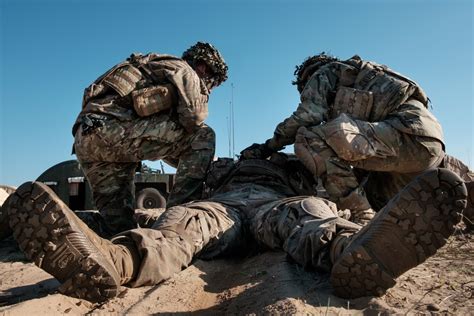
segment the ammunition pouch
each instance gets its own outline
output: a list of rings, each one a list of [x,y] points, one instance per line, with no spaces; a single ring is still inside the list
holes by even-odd
[[[335,118],[344,113],[350,116],[355,119],[364,120],[368,120],[372,109],[373,103],[373,93],[370,91],[365,91],[343,86],[339,87],[336,93],[334,104],[331,110],[331,117]]]
[[[118,93],[122,97],[126,96],[132,92],[136,88],[136,84],[142,79],[142,75],[140,71],[134,65],[126,64],[121,67],[119,67],[107,75],[102,80],[102,84],[111,88]]]
[[[151,115],[171,108],[175,103],[176,105],[178,99],[177,94],[175,87],[171,84],[163,84],[165,85],[160,85],[149,87],[134,91],[132,93],[133,106],[137,114],[142,117]]]

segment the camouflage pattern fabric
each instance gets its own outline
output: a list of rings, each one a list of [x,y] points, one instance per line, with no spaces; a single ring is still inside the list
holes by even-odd
[[[177,89],[177,104],[173,105],[170,112],[175,120],[181,124],[189,132],[202,125],[208,114],[208,108],[207,104],[209,96],[209,92],[204,83],[198,76],[194,70],[184,61],[176,57],[168,55],[149,54],[147,55],[133,58],[142,70],[143,76],[135,85],[134,89],[138,90],[162,85],[171,84]],[[131,95],[127,95],[123,96],[112,88],[107,86],[104,80],[113,75],[116,68],[121,69],[120,65],[129,65],[131,62],[125,62],[114,67],[98,79],[84,91],[84,99],[82,109],[74,125],[73,136],[79,125],[84,122],[84,116],[91,114],[106,115],[117,119],[121,121],[127,121],[134,120],[138,116],[134,109]]]
[[[85,90],[83,106],[72,131],[75,137],[74,149],[91,186],[96,205],[110,226],[111,231],[116,233],[136,226],[132,218],[134,195],[133,179],[138,163],[143,160],[159,160],[172,161],[177,169],[176,182],[167,203],[171,206],[201,197],[203,182],[208,167],[214,154],[215,144],[215,135],[212,129],[203,123],[209,113],[207,105],[209,92],[204,83],[193,69],[186,61],[170,55],[148,54],[149,55],[134,54],[126,61],[115,66],[104,74]],[[176,97],[166,101],[171,103],[171,109],[147,116],[141,117],[135,112],[132,95],[136,92],[172,86],[176,91]],[[156,105],[156,100],[151,100],[150,105]]]
[[[111,228],[116,232],[133,224],[134,194],[134,186],[133,182],[135,171],[140,161],[145,160],[169,159],[178,161],[176,181],[169,198],[169,205],[176,204],[194,199],[200,198],[204,179],[208,167],[214,155],[215,141],[215,134],[210,127],[203,125],[192,134],[187,133],[179,123],[175,122],[166,115],[158,115],[122,122],[115,119],[104,120],[101,126],[88,133],[84,133],[82,124],[76,133],[75,146],[78,159],[90,184],[97,207],[107,220],[118,225],[117,229]]]
[[[135,244],[142,259],[136,279],[128,284],[133,287],[157,284],[185,268],[190,264],[193,257],[209,258],[229,251],[239,244],[239,240],[243,236],[241,222],[238,212],[232,208],[228,208],[218,203],[204,202],[192,202],[188,204],[168,208],[151,229],[137,229],[119,234],[128,237],[135,242]]]
[[[444,154],[442,144],[435,139],[407,134],[401,132],[386,122],[376,122],[372,123],[353,119],[344,113],[325,124],[312,127],[301,127],[296,137],[295,152],[305,166],[314,174],[322,177],[324,185],[331,199],[338,202],[340,208],[345,208],[341,204],[342,200],[356,190],[364,191],[360,184],[359,179],[370,174],[365,186],[369,188],[365,190],[369,196],[369,200],[376,202],[373,206],[379,209],[417,175],[426,170],[438,166]],[[361,192],[361,200],[365,199]]]
[[[339,233],[359,231],[360,227],[338,216],[336,204],[320,198],[304,196],[289,197],[298,193],[283,177],[288,171],[269,162],[261,161],[270,168],[262,168],[260,173],[253,172],[253,181],[249,180],[248,166],[245,161],[239,164],[224,184],[218,188],[210,199],[205,201],[197,201],[169,208],[163,213],[150,229],[138,229],[123,233],[134,241],[142,258],[138,277],[129,285],[136,286],[156,284],[170,277],[189,265],[194,257],[207,259],[244,249],[255,242],[262,247],[274,249],[284,249],[297,263],[322,271],[329,271],[332,264],[330,258],[331,242]],[[273,168],[274,173],[269,172]]]
[[[331,200],[338,202],[340,207],[357,206],[371,207],[363,192],[360,182],[364,177],[374,172],[381,173],[369,179],[376,179],[376,185],[368,183],[370,187],[377,186],[377,192],[368,200],[378,200],[376,208],[382,206],[416,175],[440,163],[444,153],[443,134],[440,124],[427,108],[427,98],[422,89],[413,81],[384,66],[361,60],[357,55],[346,61],[333,61],[321,67],[312,74],[301,92],[301,102],[294,113],[277,126],[273,137],[266,142],[267,146],[276,151],[289,144],[295,144],[295,152],[309,170],[316,176],[322,176],[327,191]],[[352,192],[362,192],[357,201],[356,195]]]
[[[303,126],[307,127],[330,121],[343,113],[366,113],[365,121],[374,122],[385,121],[397,129],[405,133],[421,136],[431,137],[443,142],[443,134],[439,123],[436,119],[427,109],[427,99],[420,87],[410,80],[384,67],[371,62],[363,62],[357,56],[345,61],[332,62],[320,68],[309,78],[301,94],[301,101],[296,110],[292,115],[277,125],[273,138],[269,139],[272,149],[278,150],[289,144],[293,144],[299,127]],[[362,92],[371,92],[373,101],[369,103],[358,104],[359,107],[371,107],[366,109],[354,109],[354,103],[347,103],[344,110],[344,104],[333,104],[339,88],[346,89],[348,86]],[[395,86],[394,82],[404,87]]]

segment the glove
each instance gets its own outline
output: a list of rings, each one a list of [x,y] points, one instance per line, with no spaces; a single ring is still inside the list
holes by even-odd
[[[266,143],[260,144],[255,143],[240,152],[241,158],[242,159],[264,159],[270,156],[274,151],[267,146]]]

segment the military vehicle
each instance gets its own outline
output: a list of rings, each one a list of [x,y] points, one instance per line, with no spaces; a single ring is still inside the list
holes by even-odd
[[[39,176],[36,181],[40,181],[47,185],[73,210],[89,210],[96,209],[92,197],[90,187],[77,160],[69,160],[57,164],[48,169]],[[134,180],[135,184],[135,196],[137,208],[155,208],[166,207],[166,200],[174,184],[175,178],[175,174],[168,174],[161,170],[151,168],[142,163],[139,169],[138,167]]]

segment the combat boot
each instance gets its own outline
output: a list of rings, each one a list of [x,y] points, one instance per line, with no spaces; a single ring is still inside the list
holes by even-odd
[[[120,285],[128,282],[133,279],[140,261],[136,250],[128,243],[116,245],[110,241],[101,238],[88,228],[56,195],[50,188],[39,182],[27,182],[18,188],[14,195],[5,206],[8,214],[13,234],[21,249],[28,259],[32,260],[36,265],[52,275],[62,283],[59,289],[64,294],[92,301],[103,301],[117,295]]]
[[[466,233],[472,233],[474,230],[474,181],[470,181],[465,183],[468,191],[468,200],[467,205],[463,213],[463,221],[466,227],[465,230]]]
[[[344,298],[355,298],[365,296],[381,296],[391,287],[395,284],[395,279],[408,270],[422,263],[446,243],[447,238],[454,232],[455,226],[460,220],[462,212],[466,205],[467,191],[463,181],[454,173],[446,169],[435,169],[427,172],[414,179],[401,191],[373,218],[371,222],[350,238],[350,242],[336,260],[333,266],[330,279],[336,294]]]
[[[342,198],[337,201],[337,205],[340,210],[349,210],[351,214],[350,221],[351,221],[362,226],[364,226],[369,223],[371,219],[375,217],[375,212],[372,208],[363,191],[359,188],[355,189],[348,195]]]
[[[9,221],[6,210],[3,206],[0,206],[0,241],[8,237],[12,234],[12,231],[9,224]],[[8,200],[10,197],[5,201],[4,205]]]

